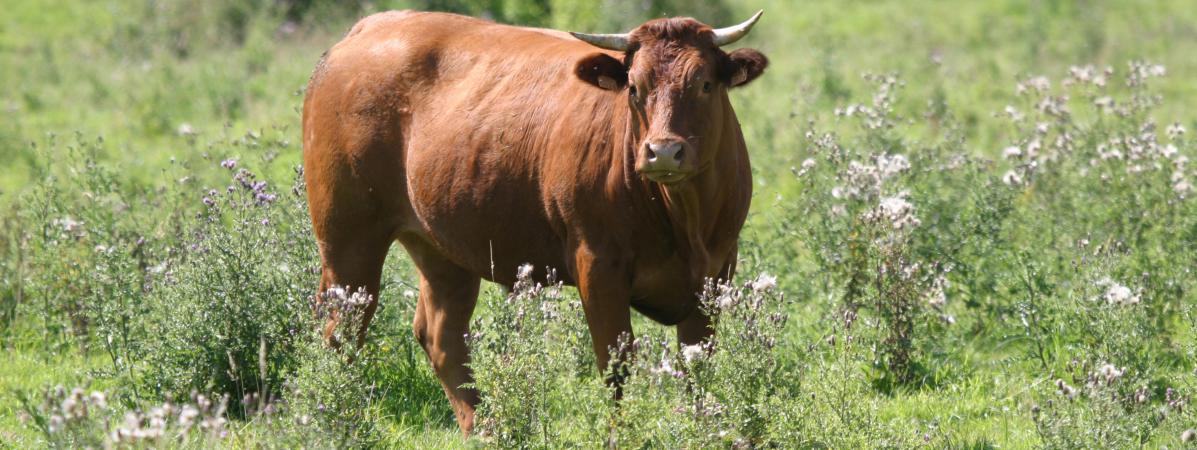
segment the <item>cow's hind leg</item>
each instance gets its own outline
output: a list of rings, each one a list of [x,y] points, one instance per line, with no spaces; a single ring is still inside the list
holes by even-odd
[[[462,386],[473,381],[468,367],[469,355],[466,340],[470,319],[476,304],[481,278],[445,259],[426,245],[416,242],[404,242],[419,270],[421,278],[419,298],[413,322],[414,334],[424,349],[449,399],[462,432],[468,436],[473,430],[475,409],[479,400],[478,391]]]
[[[322,263],[322,268],[319,295],[325,296],[335,286],[345,290],[347,297],[363,288],[369,296],[369,302],[364,305],[355,305],[354,318],[360,322],[351,325],[357,329],[349,331],[356,333],[356,345],[363,346],[369,324],[377,308],[382,270],[388,250],[393,238],[386,230],[378,226],[359,224],[355,227],[317,230]],[[318,308],[328,307],[323,333],[326,342],[335,348],[343,344],[335,335],[346,315],[333,305],[322,304],[330,300],[323,298],[317,298]]]

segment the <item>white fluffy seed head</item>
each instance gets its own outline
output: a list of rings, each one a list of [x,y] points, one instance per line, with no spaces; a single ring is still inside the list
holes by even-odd
[[[518,269],[517,274],[517,278],[521,280],[527,280],[531,277],[533,270],[532,264],[522,264]]]

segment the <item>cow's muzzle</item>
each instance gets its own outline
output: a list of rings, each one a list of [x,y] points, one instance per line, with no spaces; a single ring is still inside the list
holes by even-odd
[[[673,183],[685,179],[689,174],[687,159],[692,157],[689,147],[684,141],[675,139],[667,140],[650,140],[645,142],[641,159],[640,172],[650,180],[663,183]]]

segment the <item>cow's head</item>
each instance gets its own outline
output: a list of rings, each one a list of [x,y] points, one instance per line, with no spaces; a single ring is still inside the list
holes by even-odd
[[[714,29],[691,18],[658,19],[647,22],[626,34],[596,34],[571,33],[576,37],[597,47],[624,52],[622,61],[604,53],[592,53],[577,63],[575,73],[582,80],[599,88],[623,92],[632,111],[639,122],[635,169],[649,179],[664,184],[678,183],[711,166],[724,138],[725,121],[732,112],[727,97],[727,89],[745,85],[759,76],[767,65],[767,57],[752,48],[725,52],[719,47],[733,43],[746,35],[763,13],[759,12],[743,23],[729,28]]]

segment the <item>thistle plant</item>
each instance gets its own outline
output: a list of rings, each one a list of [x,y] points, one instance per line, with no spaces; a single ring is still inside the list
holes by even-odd
[[[246,168],[227,160],[221,165],[227,175],[226,188],[200,188],[191,201],[203,208],[192,225],[186,228],[182,248],[163,262],[152,291],[153,300],[147,333],[155,338],[146,341],[144,386],[161,396],[179,396],[196,389],[211,389],[231,395],[237,414],[242,411],[240,400],[250,393],[266,396],[279,390],[285,378],[295,367],[294,349],[298,339],[305,334],[313,312],[308,301],[316,284],[314,247],[304,217],[302,190],[298,185],[283,192],[276,191]]]
[[[226,416],[227,396],[215,399],[193,392],[189,402],[174,404],[168,402],[139,409],[129,410],[121,414],[121,407],[109,402],[107,394],[102,391],[87,391],[79,387],[68,390],[60,385],[43,391],[42,402],[35,404],[31,398],[22,396],[23,413],[33,425],[43,433],[47,444],[55,448],[100,448],[203,447],[213,445],[228,436],[228,422]]]
[[[938,318],[950,323],[955,320],[950,315],[934,313],[945,307],[948,269],[935,258],[944,256],[940,250],[922,248],[922,234],[932,233],[925,230],[915,195],[905,184],[907,179],[926,176],[922,172],[932,169],[921,165],[939,163],[925,158],[912,159],[897,151],[907,146],[892,130],[900,118],[894,115],[893,104],[902,82],[894,75],[866,75],[866,80],[876,84],[877,92],[869,104],[852,104],[836,110],[837,116],[857,122],[861,135],[856,139],[844,144],[834,133],[816,131],[812,124],[805,134],[811,155],[794,174],[812,191],[803,196],[795,213],[807,218],[799,222],[806,246],[813,249],[818,263],[837,291],[842,293],[840,308],[853,313],[864,312],[878,319],[864,322],[879,326],[876,361],[889,384],[909,383],[917,377],[915,369],[924,335],[936,329],[928,324]]]
[[[1166,421],[1177,419],[1184,403],[1174,387],[1162,385],[1157,375],[1167,361],[1155,343],[1161,338],[1160,330],[1155,329],[1148,310],[1151,303],[1159,300],[1140,286],[1112,275],[1120,262],[1128,259],[1115,249],[1097,249],[1095,254],[1083,254],[1074,262],[1077,284],[1056,290],[1056,298],[1039,298],[1034,308],[1027,308],[1023,321],[1039,352],[1036,356],[1043,362],[1042,392],[1031,408],[1031,417],[1044,444],[1051,448],[1076,448],[1097,445],[1136,446],[1145,445]]]
[[[482,306],[490,315],[475,319],[468,337],[475,388],[482,393],[482,401],[477,411],[478,431],[497,446],[519,448],[554,448],[564,445],[598,446],[606,432],[599,432],[605,422],[602,412],[606,409],[607,389],[594,374],[590,342],[579,299],[566,297],[552,269],[548,269],[547,284],[541,284],[531,279],[532,266],[526,265],[519,269],[517,282],[510,293],[502,297],[484,296]],[[567,411],[579,413],[582,419],[576,426],[589,432],[575,435],[566,424],[559,421],[559,414]],[[574,398],[563,405],[559,401]]]

